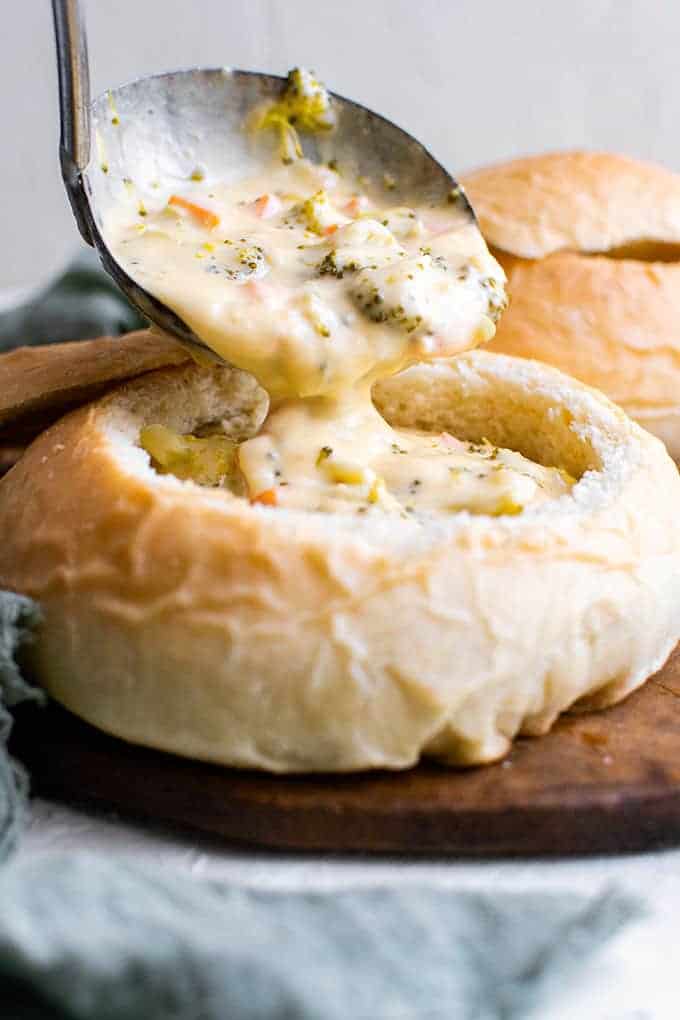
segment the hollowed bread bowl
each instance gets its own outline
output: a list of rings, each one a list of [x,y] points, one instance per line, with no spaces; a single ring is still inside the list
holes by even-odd
[[[409,370],[379,385],[374,399],[387,420],[514,448],[541,463],[561,466],[579,480],[570,494],[512,516],[442,515],[427,525],[380,513],[326,514],[255,505],[228,492],[156,473],[137,439],[142,425],[160,422],[185,433],[218,420],[236,438],[254,433],[266,412],[267,398],[251,377],[233,369],[183,366],[144,375],[59,421],[40,436],[0,484],[0,584],[39,599],[44,618],[29,654],[29,666],[56,700],[100,729],[133,742],[226,765],[282,771],[335,771],[408,767],[427,754],[456,765],[488,762],[504,756],[516,734],[542,735],[565,709],[606,706],[625,696],[661,666],[680,635],[680,478],[664,447],[600,394],[539,363],[474,351],[453,360]]]

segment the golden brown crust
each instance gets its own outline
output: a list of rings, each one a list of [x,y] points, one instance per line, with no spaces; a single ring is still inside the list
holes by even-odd
[[[71,408],[94,399],[107,389],[129,378],[168,365],[180,364],[189,360],[186,351],[170,338],[148,330],[142,330],[119,338],[105,337],[87,341],[17,348],[0,356],[0,434],[3,444],[27,441]]]
[[[680,477],[662,447],[602,396],[539,364],[475,351],[452,361],[412,370],[380,384],[375,397],[389,418],[401,424],[430,424],[475,440],[486,434],[550,463],[557,456],[582,477],[572,494],[516,517],[492,518],[455,514],[427,526],[382,516],[330,515],[250,505],[224,490],[205,489],[154,473],[136,438],[149,417],[185,429],[221,414],[254,427],[263,410],[262,392],[241,372],[192,366],[147,375],[62,420],[40,437],[0,484],[0,583],[40,599],[46,618],[32,653],[34,668],[57,700],[103,729],[133,741],[226,764],[289,771],[406,768],[425,752],[459,764],[489,761],[505,753],[515,733],[545,733],[559,713],[587,694],[606,704],[624,696],[660,666],[680,634]]]
[[[674,244],[680,243],[680,176],[662,167],[620,155],[596,152],[573,151],[526,157],[475,171],[463,176],[461,180],[477,214],[483,234],[490,245],[511,254],[530,259],[541,258],[559,250],[602,252],[640,240],[652,240]]]
[[[680,264],[649,263],[559,252],[537,262],[500,256],[508,278],[510,304],[488,349],[506,354],[542,360],[603,391],[630,414],[653,431],[666,419],[677,424],[680,413]],[[667,437],[672,455],[680,458],[680,428]]]

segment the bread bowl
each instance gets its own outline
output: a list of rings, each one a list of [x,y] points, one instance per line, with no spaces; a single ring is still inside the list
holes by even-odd
[[[487,241],[507,273],[510,304],[489,349],[544,361],[603,391],[641,424],[663,440],[676,461],[680,458],[680,176],[662,167],[623,156],[594,152],[559,152],[514,160],[470,173],[462,179]]]
[[[376,404],[389,421],[511,446],[538,462],[563,466],[578,481],[568,493],[511,515],[454,513],[423,522],[379,513],[328,513],[268,506],[156,471],[138,438],[145,424],[160,421],[182,433],[219,420],[228,434],[242,438],[258,427],[268,400],[252,377],[235,369],[188,365],[150,373],[67,416],[47,430],[0,483],[0,583],[40,600],[45,618],[29,654],[31,667],[58,701],[99,728],[133,742],[227,765],[297,772],[409,767],[423,754],[466,766],[504,756],[515,734],[543,734],[568,707],[601,707],[624,697],[660,666],[680,636],[680,477],[660,442],[642,430],[602,395],[539,363],[476,351],[382,380],[373,391]]]
[[[515,734],[543,734],[568,707],[602,707],[626,695],[660,666],[680,636],[680,477],[662,445],[599,393],[540,363],[469,350],[490,339],[506,304],[503,271],[486,247],[465,197],[447,178],[445,189],[386,174],[370,177],[335,159],[311,163],[298,146],[272,149],[263,170],[220,177],[209,164],[185,179],[168,172],[110,181],[117,199],[102,218],[102,235],[129,277],[162,302],[225,363],[182,364],[141,376],[49,427],[0,483],[0,584],[37,598],[45,616],[29,655],[34,673],[60,703],[97,727],[132,742],[230,766],[290,772],[407,768],[425,754],[458,766],[493,761],[506,753]],[[256,129],[286,128],[300,101],[327,108],[331,98],[309,73],[297,69]]]

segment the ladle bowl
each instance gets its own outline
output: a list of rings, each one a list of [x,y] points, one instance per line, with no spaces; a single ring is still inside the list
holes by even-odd
[[[140,286],[119,263],[107,243],[105,223],[114,204],[130,200],[130,188],[141,197],[151,195],[160,182],[180,182],[203,177],[225,181],[259,172],[273,159],[276,137],[269,131],[256,138],[245,128],[248,117],[261,103],[278,98],[287,83],[285,77],[227,68],[195,68],[146,76],[108,91],[91,103],[85,26],[78,0],[52,0],[58,63],[61,125],[60,157],[64,182],[81,235],[98,253],[104,268],[130,300],[150,321],[194,351],[198,345],[206,354],[209,350],[178,315]],[[304,156],[314,162],[331,163],[374,182],[390,182],[393,204],[440,204],[455,196],[464,222],[474,221],[474,212],[453,178],[416,139],[390,121],[355,102],[331,93],[336,124],[331,132],[300,135]]]

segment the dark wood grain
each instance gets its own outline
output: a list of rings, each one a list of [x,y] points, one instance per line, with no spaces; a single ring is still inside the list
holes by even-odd
[[[452,854],[457,856],[556,855],[630,851],[680,843],[680,653],[677,649],[662,671],[622,704],[602,712],[564,717],[546,738],[518,740],[509,758],[500,764],[457,772],[427,763],[402,773],[369,773],[345,776],[285,777],[224,769],[125,744],[102,734],[61,709],[24,709],[14,730],[13,749],[31,768],[34,790],[50,796],[109,807],[133,816],[169,821],[207,831],[233,841],[288,849]]]
[[[7,446],[0,444],[0,477],[6,473],[19,459],[23,452],[23,447],[14,445]]]

